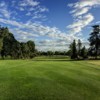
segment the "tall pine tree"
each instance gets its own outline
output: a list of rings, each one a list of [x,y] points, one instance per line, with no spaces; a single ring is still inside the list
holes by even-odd
[[[90,47],[89,51],[91,55],[91,56],[95,56],[95,58],[96,60],[100,52],[100,26],[99,25],[95,25],[94,27],[93,25],[93,31],[90,35],[89,41],[90,43]]]
[[[76,45],[76,41],[74,40],[72,44],[70,46],[71,58],[72,59],[77,59],[78,58],[77,55],[77,50]]]

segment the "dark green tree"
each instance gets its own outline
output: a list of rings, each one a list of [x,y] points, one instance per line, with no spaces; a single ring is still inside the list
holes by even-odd
[[[100,48],[100,26],[99,25],[95,25],[94,27],[93,25],[93,31],[90,35],[89,41],[90,43],[90,47],[89,52],[91,53],[88,53],[92,55],[90,56],[95,56],[95,59],[97,59],[98,54],[99,56]]]
[[[87,50],[85,46],[81,49],[80,54],[80,56],[84,59],[88,58],[87,57]]]
[[[30,52],[28,45],[26,44],[28,43],[23,43],[22,41],[21,45],[21,49],[24,60],[26,57],[28,60]]]
[[[75,40],[71,43],[70,47],[71,57],[71,59],[77,59],[78,58],[77,54],[76,41]]]
[[[8,36],[9,32],[8,28],[5,28],[0,26],[0,54],[1,54],[3,46],[3,41],[4,37]],[[2,54],[3,54],[3,53],[2,52]]]
[[[77,49],[78,54],[78,58],[80,58],[81,54],[81,50],[82,46],[81,40],[79,38],[77,45],[77,47],[78,51]]]
[[[53,51],[47,51],[47,55],[49,56],[53,56],[54,52],[53,54]]]
[[[29,41],[28,40],[27,45],[29,49],[29,57],[32,58],[35,56],[35,43],[33,41]]]
[[[25,58],[33,58],[36,51],[35,50],[35,43],[33,41],[29,41],[25,43],[21,43],[15,39],[14,35],[11,33],[10,33],[8,28],[0,27],[0,55],[1,55],[3,59],[9,56],[13,59],[18,59],[23,58],[27,59]]]

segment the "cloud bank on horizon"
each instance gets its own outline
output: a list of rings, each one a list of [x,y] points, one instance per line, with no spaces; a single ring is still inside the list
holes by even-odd
[[[42,3],[43,1],[40,2],[37,0],[17,0],[19,1],[13,0],[1,0],[0,3],[0,21],[1,25],[9,27],[11,32],[14,33],[15,37],[20,41],[23,41],[34,40],[36,44],[37,49],[40,50],[67,50],[69,43],[74,39],[79,39],[79,38],[83,41],[87,40],[85,38],[87,37],[84,37],[82,32],[86,26],[87,28],[89,24],[90,25],[93,20],[95,20],[95,16],[93,15],[91,11],[93,8],[95,9],[99,7],[100,5],[100,0],[81,0],[77,2],[73,2],[71,3],[66,1],[66,5],[69,5],[65,8],[71,8],[71,10],[66,11],[72,16],[73,20],[74,21],[70,20],[70,23],[73,23],[64,27],[68,27],[65,29],[66,31],[64,31],[56,26],[46,24],[52,19],[49,19],[48,13],[52,13],[50,9],[47,5],[43,5]],[[99,19],[96,23],[97,24],[99,24],[100,23]],[[67,31],[68,29],[70,31]],[[57,17],[56,15],[55,18]],[[50,0],[46,0],[48,1]],[[51,2],[53,2],[52,0]],[[63,3],[63,0],[62,1]],[[62,19],[63,21],[63,18]],[[44,1],[45,2],[45,0]]]

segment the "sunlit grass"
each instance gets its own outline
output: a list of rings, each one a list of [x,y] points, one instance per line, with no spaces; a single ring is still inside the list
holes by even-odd
[[[63,59],[60,61],[52,60],[50,61],[45,58],[48,61],[42,60],[44,61],[41,61],[42,57],[39,61],[39,58],[35,58],[37,59],[29,60],[0,60],[0,100],[100,100],[100,65],[93,64],[89,61],[67,61],[64,59]],[[94,61],[94,63],[99,63],[99,61]]]

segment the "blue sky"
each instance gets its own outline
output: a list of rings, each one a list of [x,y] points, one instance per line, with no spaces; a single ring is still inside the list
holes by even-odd
[[[63,50],[67,50],[69,45],[73,40],[74,39],[81,39],[85,45],[88,45],[87,40],[91,31],[91,26],[95,24],[100,24],[100,0],[0,0],[0,23],[2,26],[6,26],[9,27],[11,33],[12,32],[18,41],[26,41],[31,40],[35,41],[36,45],[36,48],[39,50],[58,50],[56,51]]]

